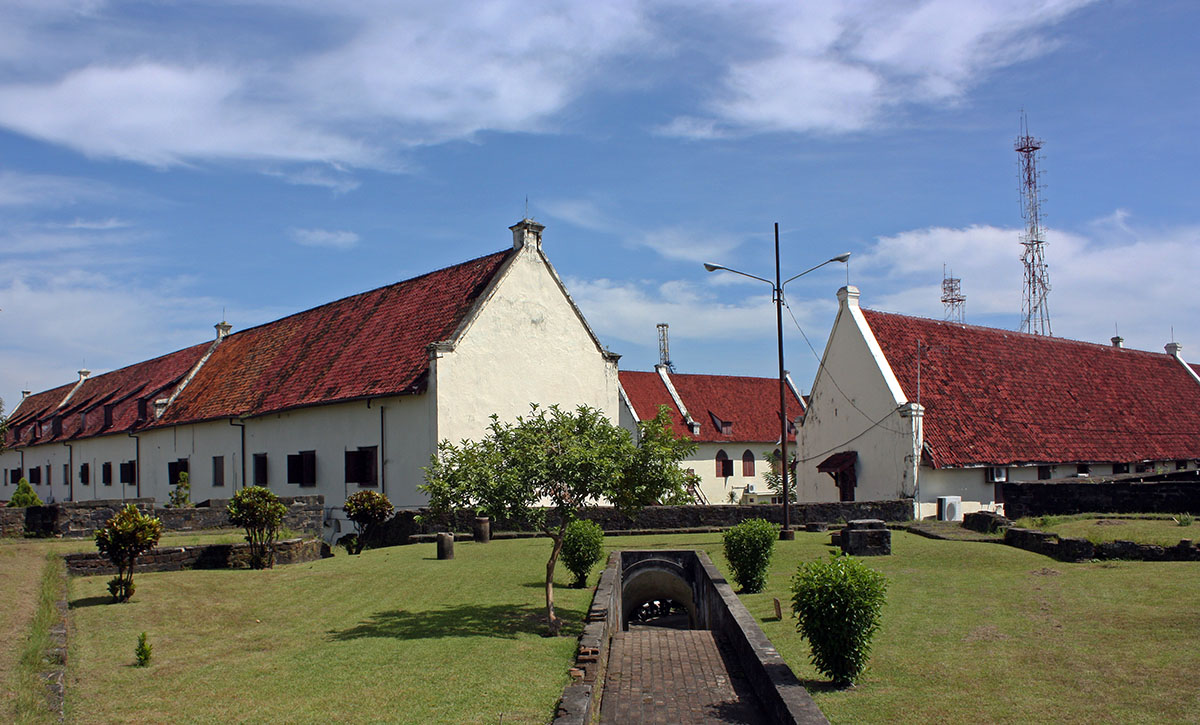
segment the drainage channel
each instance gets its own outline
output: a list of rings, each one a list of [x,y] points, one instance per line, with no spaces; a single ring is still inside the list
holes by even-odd
[[[576,681],[566,688],[555,723],[591,723],[598,707],[600,723],[828,723],[823,715],[703,551],[627,550],[613,553],[597,587],[577,656]]]

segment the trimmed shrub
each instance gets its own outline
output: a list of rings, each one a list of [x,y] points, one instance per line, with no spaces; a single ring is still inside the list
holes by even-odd
[[[152,656],[152,645],[148,643],[147,633],[143,632],[139,635],[135,653],[137,666],[144,667],[148,665]]]
[[[128,601],[134,593],[133,570],[137,556],[154,547],[159,541],[162,531],[162,523],[160,519],[141,512],[132,504],[126,504],[119,512],[106,522],[105,526],[94,533],[97,547],[118,569],[118,575],[110,581],[108,588],[116,602]]]
[[[723,537],[724,554],[729,564],[732,576],[744,593],[757,593],[765,587],[768,568],[780,527],[763,519],[754,518],[745,520],[725,531]]]
[[[186,472],[179,472],[177,480],[169,494],[169,502],[168,506],[172,508],[186,508],[191,506],[189,474]]]
[[[797,628],[803,637],[809,641],[811,653],[810,659],[815,668],[839,686],[851,686],[865,668],[869,657],[871,640],[879,626],[880,614],[886,599],[887,581],[883,574],[871,569],[852,557],[833,554],[830,559],[801,564],[792,580],[792,608],[798,620]]]
[[[375,491],[363,490],[355,493],[347,498],[343,508],[348,517],[355,525],[357,529],[357,535],[346,546],[348,553],[359,554],[369,539],[373,528],[387,521],[395,510],[386,495]]]
[[[287,508],[272,491],[260,486],[249,486],[238,491],[230,501],[227,508],[230,519],[233,524],[244,528],[246,532],[246,540],[250,545],[250,566],[255,569],[272,568],[274,563],[274,545]]]
[[[19,482],[8,504],[9,507],[18,507],[41,506],[43,503],[26,478],[22,477]]]
[[[572,588],[583,588],[592,568],[602,559],[604,535],[602,528],[594,522],[589,520],[576,519],[569,524],[564,535],[561,555],[564,564],[573,575]]]

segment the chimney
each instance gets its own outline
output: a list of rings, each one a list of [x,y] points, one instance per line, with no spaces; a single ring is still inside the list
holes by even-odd
[[[527,245],[531,245],[536,251],[541,249],[542,232],[545,226],[528,218],[524,218],[520,222],[508,228],[513,232],[513,249],[520,250]]]
[[[1113,347],[1118,348],[1123,348],[1124,339],[1119,335],[1111,338],[1111,342]]]
[[[852,285],[848,285],[839,289],[837,293],[837,298],[842,306],[857,308],[859,305],[860,292],[858,288]]]
[[[28,397],[32,394],[32,391],[27,389],[21,391],[22,396],[22,400]]]
[[[77,371],[79,375],[80,382],[86,379],[90,376],[91,371],[85,368],[84,368]]]
[[[159,398],[153,402],[155,419],[161,418],[165,411],[169,401],[169,398]]]
[[[1164,348],[1167,353],[1177,358],[1179,357],[1180,352],[1182,349],[1182,345],[1177,342],[1170,342]]]
[[[214,326],[217,332],[216,337],[217,340],[221,340],[228,336],[232,327],[232,326],[224,320]]]

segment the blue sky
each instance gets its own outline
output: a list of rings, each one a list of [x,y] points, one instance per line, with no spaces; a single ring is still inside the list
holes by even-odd
[[[680,372],[774,375],[774,315],[767,286],[701,269],[710,260],[763,276],[772,275],[772,223],[780,222],[785,277],[846,250],[864,306],[940,318],[943,264],[962,279],[968,322],[1016,329],[1020,322],[1020,215],[1014,142],[1024,108],[1032,133],[1045,141],[1042,163],[1054,334],[1105,343],[1117,328],[1129,346],[1160,351],[1173,335],[1200,362],[1200,300],[1193,289],[1200,256],[1200,93],[1196,44],[1200,10],[1194,3],[1050,0],[807,3],[783,2],[430,3],[285,1],[189,2],[19,1],[0,4],[0,394],[11,411],[23,390],[68,383],[82,365],[98,373],[208,339],[222,314],[238,329],[502,248],[524,210],[546,225],[545,249],[598,334],[629,369],[648,369],[657,361],[656,322],[671,324],[672,356]],[[833,264],[788,286],[787,367],[806,390],[817,363],[796,327],[821,351],[847,271]]]

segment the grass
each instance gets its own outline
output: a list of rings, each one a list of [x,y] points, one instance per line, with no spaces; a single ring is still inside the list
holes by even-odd
[[[1079,514],[1068,516],[1052,516],[1025,518],[1013,523],[1017,526],[1037,529],[1053,533],[1061,537],[1084,538],[1096,544],[1118,540],[1132,541],[1141,544],[1151,544],[1163,546],[1174,546],[1182,539],[1200,539],[1200,528],[1179,525],[1172,517],[1163,515],[1129,516],[1114,517],[1101,514]]]
[[[575,637],[544,638],[541,585],[548,545],[545,539],[516,539],[481,545],[460,541],[456,561],[435,561],[433,544],[385,549],[266,571],[195,571],[137,575],[135,599],[123,605],[107,605],[106,576],[72,580],[73,627],[67,718],[72,722],[225,722],[278,721],[499,723],[548,722],[574,654]],[[779,542],[764,593],[742,596],[749,609],[832,722],[1194,722],[1200,699],[1192,677],[1200,667],[1200,600],[1195,595],[1198,563],[1115,562],[1066,565],[1011,547],[933,540],[894,531],[892,556],[866,560],[890,578],[889,596],[869,668],[855,689],[831,690],[808,662],[808,649],[789,616],[776,621],[771,600],[777,596],[789,611],[789,579],[799,563],[828,555],[828,534],[798,532],[794,542]],[[719,568],[727,572],[719,533],[680,536],[609,537],[608,548],[698,548],[707,550]],[[592,592],[563,587],[571,575],[562,569],[555,592],[570,635],[575,635]],[[146,668],[136,668],[133,648],[143,630],[154,644],[154,658]]]
[[[27,622],[26,637],[8,679],[12,686],[11,699],[12,721],[18,723],[49,723],[55,720],[47,706],[45,684],[42,675],[54,668],[44,657],[50,643],[50,628],[60,619],[55,605],[62,593],[63,561],[57,552],[43,552],[40,557],[35,556],[26,562],[30,570],[37,571],[40,567],[40,576],[34,594],[33,609]]]

